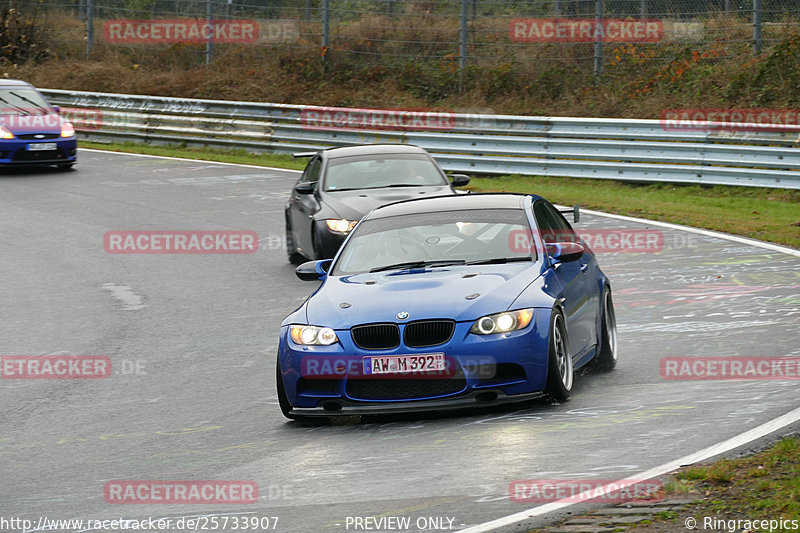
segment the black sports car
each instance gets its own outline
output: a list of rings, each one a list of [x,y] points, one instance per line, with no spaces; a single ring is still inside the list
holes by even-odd
[[[452,183],[428,152],[416,146],[400,144],[381,144],[327,149],[317,152],[295,154],[295,157],[312,157],[293,189],[285,212],[287,252],[291,262],[298,263],[304,260],[332,258],[356,223],[374,207],[402,200],[457,194],[453,187],[464,186],[470,181],[468,175],[452,175]]]

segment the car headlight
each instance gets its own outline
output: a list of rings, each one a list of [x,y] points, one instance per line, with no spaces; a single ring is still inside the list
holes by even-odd
[[[61,137],[71,137],[75,135],[75,131],[74,127],[71,122],[63,121],[61,128]]]
[[[340,233],[348,233],[354,228],[358,221],[352,221],[344,219],[326,219],[326,223],[329,230]]]
[[[8,140],[13,139],[14,139],[14,134],[4,126],[0,126],[0,138]]]
[[[522,329],[528,326],[532,319],[534,311],[532,308],[518,310],[500,313],[484,316],[475,321],[469,332],[474,334],[485,335],[503,333]]]
[[[322,327],[307,325],[290,325],[290,334],[292,339],[296,344],[303,345],[330,345],[338,341],[338,339],[333,329],[326,327]]]

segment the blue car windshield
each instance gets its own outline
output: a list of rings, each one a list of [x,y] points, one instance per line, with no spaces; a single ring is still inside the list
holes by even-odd
[[[0,115],[8,116],[19,115],[44,115],[52,112],[50,107],[46,101],[35,91],[29,88],[21,87],[0,87]]]
[[[328,191],[382,188],[408,186],[444,186],[449,183],[432,160],[424,154],[372,154],[368,155],[343,157],[332,159],[328,162],[326,174],[324,178],[324,189]]]
[[[532,261],[536,260],[536,253],[531,244],[531,231],[525,212],[520,209],[481,209],[477,210],[462,210],[415,214],[365,220],[355,230],[343,249],[331,272],[332,275],[351,275],[361,273],[464,264],[481,264]]]

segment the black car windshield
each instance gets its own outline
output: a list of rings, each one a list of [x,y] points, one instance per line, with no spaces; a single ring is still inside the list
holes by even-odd
[[[536,260],[535,248],[531,246],[530,227],[523,209],[479,209],[403,215],[393,217],[369,219],[362,222],[347,242],[331,273],[333,275],[349,275],[368,272],[385,272],[397,270],[466,264],[486,264]]]
[[[329,160],[324,180],[324,190],[329,191],[410,186],[443,186],[449,183],[432,160],[424,154],[371,154],[369,155],[341,157]]]
[[[0,114],[7,116],[10,115],[44,115],[52,112],[50,107],[46,101],[35,91],[29,88],[21,87],[0,87]]]

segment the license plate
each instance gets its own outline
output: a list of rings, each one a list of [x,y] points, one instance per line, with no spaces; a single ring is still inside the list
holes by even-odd
[[[443,371],[447,368],[444,353],[437,353],[435,354],[401,355],[393,356],[369,356],[363,358],[363,362],[364,374],[370,375],[387,374],[395,374],[416,373],[434,371]]]
[[[57,143],[47,142],[49,143],[34,143],[28,144],[27,151],[48,151],[57,149]]]

